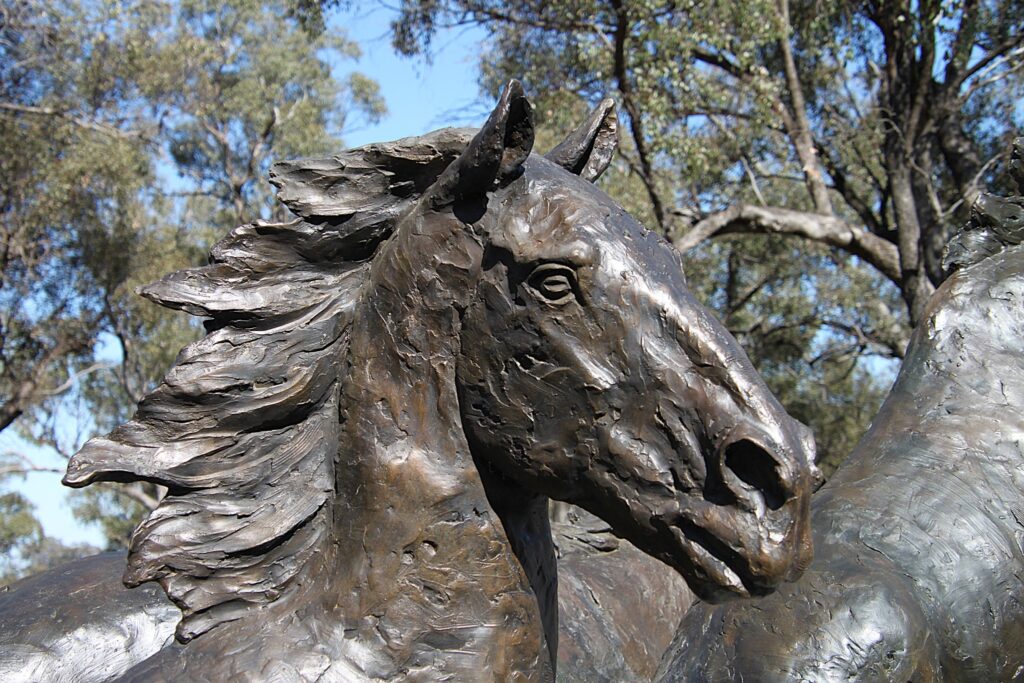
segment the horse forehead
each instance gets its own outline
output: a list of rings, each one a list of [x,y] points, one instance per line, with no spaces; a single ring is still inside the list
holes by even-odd
[[[504,236],[522,257],[533,260],[562,259],[581,265],[594,265],[610,272],[620,271],[629,274],[645,274],[662,279],[675,279],[682,275],[682,265],[677,253],[654,233],[647,230],[612,199],[592,184],[542,159],[532,158],[524,182],[506,206],[502,222]]]

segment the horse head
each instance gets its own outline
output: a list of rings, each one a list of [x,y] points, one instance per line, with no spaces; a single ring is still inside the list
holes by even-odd
[[[485,245],[475,295],[463,314],[458,383],[463,423],[476,457],[524,487],[580,506],[606,519],[619,533],[681,572],[701,598],[763,593],[782,580],[796,576],[810,560],[808,505],[814,472],[812,442],[807,429],[789,417],[767,389],[730,333],[688,292],[679,255],[664,239],[642,227],[596,186],[574,175],[595,178],[609,161],[615,140],[611,103],[603,103],[566,143],[546,158],[516,152],[526,170],[494,192],[478,219],[471,208],[455,205],[455,212],[466,214]],[[489,147],[498,176],[502,134],[529,129],[529,107],[514,84],[507,90],[499,109],[466,151]]]
[[[809,561],[808,505],[815,470],[809,432],[785,414],[729,334],[687,291],[679,257],[665,241],[645,230],[593,184],[614,153],[615,117],[607,102],[547,157],[533,156],[533,113],[519,83],[511,82],[480,132],[450,130],[349,151],[335,158],[281,163],[271,171],[281,199],[300,220],[241,226],[214,247],[209,265],[173,274],[143,291],[151,300],[206,317],[207,337],[185,348],[162,384],[143,401],[132,421],[89,443],[70,461],[65,483],[143,480],[166,485],[169,494],[132,537],[126,583],[158,580],[184,612],[177,636],[184,642],[231,621],[236,634],[219,628],[187,652],[230,677],[232,660],[272,660],[295,669],[382,678],[417,666],[478,673],[481,658],[508,673],[536,670],[544,638],[521,626],[540,616],[552,656],[555,638],[553,556],[546,518],[547,497],[578,504],[609,521],[617,532],[681,572],[697,593],[706,598],[763,593],[799,572]],[[224,660],[229,636],[248,645]],[[489,573],[465,570],[470,561],[488,565]]]

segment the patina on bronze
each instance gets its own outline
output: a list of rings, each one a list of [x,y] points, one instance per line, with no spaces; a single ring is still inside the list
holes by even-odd
[[[689,611],[661,668],[664,681],[934,681],[983,682],[1019,680],[1024,668],[1024,332],[1024,198],[985,195],[974,204],[970,222],[951,242],[945,263],[953,272],[930,301],[926,318],[914,335],[895,385],[864,439],[812,502],[816,559],[800,581],[753,605],[696,606]],[[1010,170],[1024,195],[1024,139],[1017,140]]]
[[[124,553],[106,553],[66,564],[58,569],[26,579],[0,592],[0,681],[60,681],[64,683],[94,683],[115,680],[137,663],[174,644],[174,630],[182,615],[155,582],[127,590],[120,581],[126,559]],[[580,519],[569,523],[552,522],[558,569],[559,635],[556,680],[565,683],[589,683],[597,681],[651,681],[678,622],[695,598],[680,575],[612,533],[606,523],[579,510]]]
[[[612,533],[606,522],[578,510],[572,523],[552,522],[552,530],[556,545],[558,562],[559,631],[557,681],[563,683],[638,682],[653,680],[662,655],[670,645],[676,625],[696,599],[681,576]]]
[[[124,673],[124,680],[543,680],[552,678],[557,646],[556,565],[547,512],[549,497],[579,505],[606,520],[615,532],[678,570],[698,594],[708,598],[762,594],[798,574],[810,559],[808,514],[814,455],[807,430],[784,413],[725,329],[687,292],[678,255],[591,184],[611,158],[610,105],[604,104],[548,158],[532,156],[532,110],[518,83],[511,82],[480,132],[451,130],[358,149],[330,159],[279,164],[271,174],[282,201],[301,218],[291,223],[242,225],[213,248],[210,265],[173,274],[143,292],[153,300],[206,318],[207,337],[185,348],[161,385],[143,400],[133,421],[87,444],[70,462],[65,483],[140,480],[166,485],[169,494],[133,536],[125,579],[129,586],[157,580],[181,611],[175,641]]]

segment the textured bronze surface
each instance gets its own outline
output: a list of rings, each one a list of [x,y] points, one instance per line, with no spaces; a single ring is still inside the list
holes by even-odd
[[[982,197],[974,206],[971,222],[951,243],[947,265],[959,269],[935,292],[922,325],[915,331],[896,384],[868,432],[843,467],[813,499],[815,559],[801,581],[755,603],[694,607],[686,616],[662,667],[665,681],[970,681],[985,682],[1019,680],[1024,673],[1024,245],[1024,198]],[[1022,140],[1018,140],[1012,168],[1024,190],[1024,172],[1020,172]]]
[[[131,667],[173,642],[175,625],[181,614],[156,585],[148,585],[129,592],[121,583],[124,553],[106,553],[69,563],[49,572],[22,580],[0,591],[0,682],[35,682],[88,683],[112,680]]]
[[[615,532],[676,569],[697,593],[710,599],[765,593],[799,573],[810,559],[809,492],[816,474],[810,433],[781,409],[730,335],[687,291],[678,254],[590,183],[611,159],[615,119],[607,101],[548,159],[532,155],[532,107],[513,81],[479,133],[451,130],[353,150],[330,159],[281,164],[271,173],[281,198],[300,218],[292,223],[242,225],[214,247],[209,265],[176,273],[144,290],[148,298],[205,317],[209,336],[185,348],[161,385],[143,400],[132,421],[87,444],[69,463],[66,484],[145,479],[169,487],[165,500],[136,531],[128,554],[127,585],[158,581],[182,612],[174,643],[125,673],[124,680],[321,680],[326,681],[551,680],[557,655],[556,561],[547,512],[549,497],[577,504],[607,521]]]
[[[182,615],[157,585],[147,584],[130,590],[120,583],[125,561],[124,553],[104,553],[25,580],[0,593],[0,680],[5,683],[55,681],[70,683],[102,683],[120,678],[128,669],[167,647],[178,648],[173,642],[174,630]],[[551,524],[558,559],[559,635],[557,681],[567,683],[650,680],[679,620],[694,599],[681,576],[612,534],[605,522],[583,513],[583,521]]]
[[[559,635],[557,680],[561,683],[636,682],[653,680],[661,656],[669,646],[675,626],[695,599],[678,573],[666,570],[663,564],[610,533],[606,523],[585,513],[573,524],[553,523],[552,528],[558,552]]]

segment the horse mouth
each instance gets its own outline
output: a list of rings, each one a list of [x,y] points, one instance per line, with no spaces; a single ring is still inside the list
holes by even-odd
[[[682,572],[690,587],[700,599],[710,602],[720,602],[728,599],[761,596],[771,593],[775,587],[775,582],[766,582],[764,577],[755,576],[747,559],[709,531],[691,522],[680,520],[672,529],[679,538],[689,571]]]

